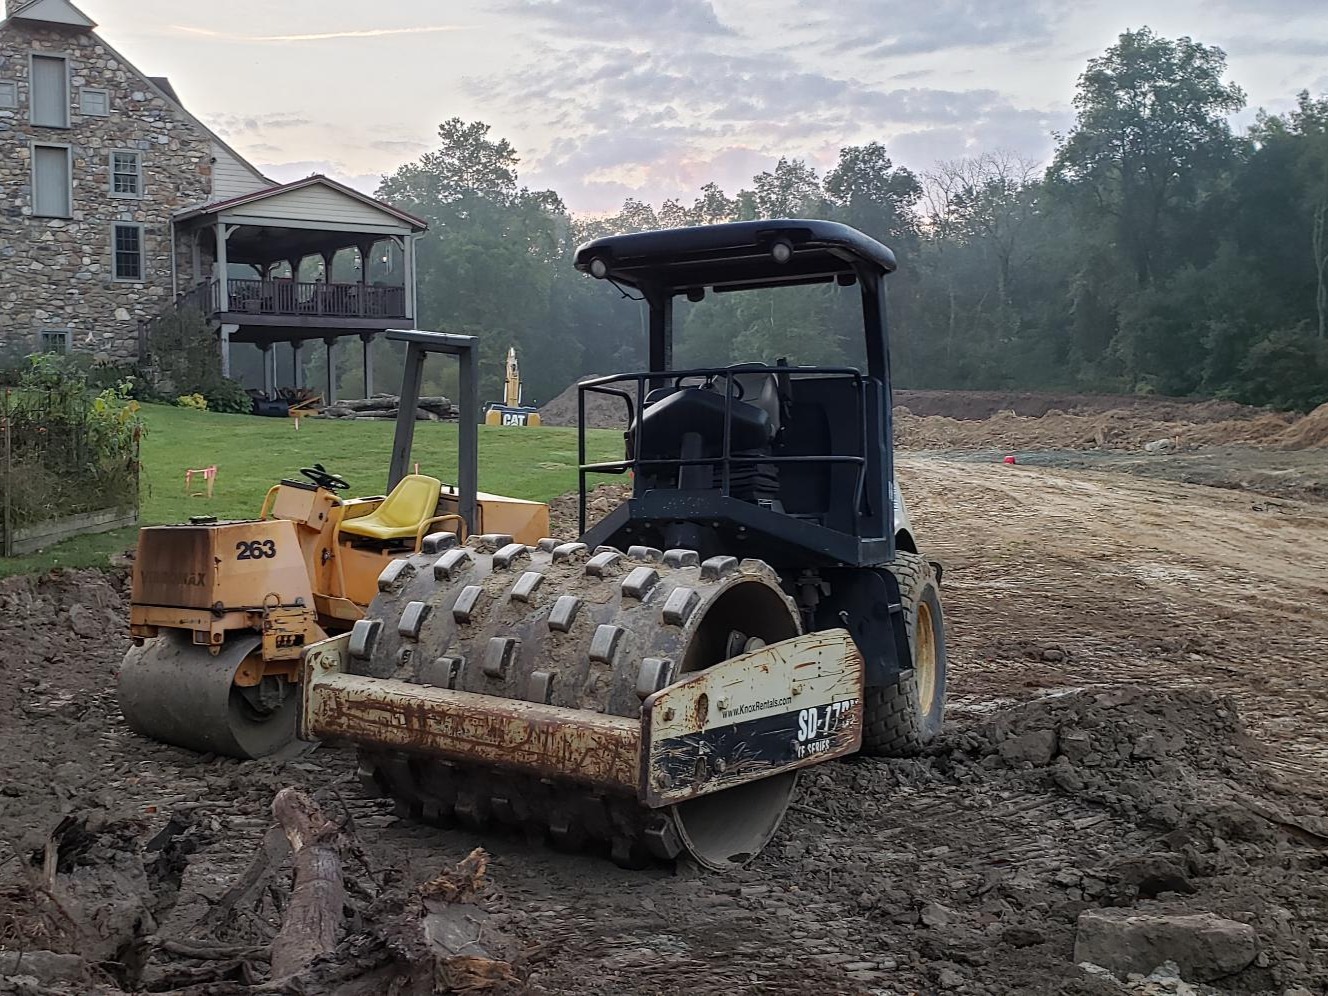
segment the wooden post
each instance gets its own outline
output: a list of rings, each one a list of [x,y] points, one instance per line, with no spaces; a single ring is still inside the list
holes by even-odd
[[[360,333],[363,346],[364,392],[366,398],[373,397],[373,368],[372,345],[374,338],[374,333]]]
[[[228,260],[227,243],[230,232],[229,228],[219,216],[216,226],[216,248],[217,252],[216,267],[219,284],[219,311],[224,313],[229,311],[228,275]]]
[[[326,363],[327,367],[325,404],[330,405],[336,403],[336,377],[334,348],[337,341],[336,337],[326,337],[324,341],[326,349]]]
[[[292,350],[293,386],[297,391],[303,387],[302,351],[303,341],[298,339],[294,339],[290,342]]]
[[[263,390],[265,397],[271,399],[275,392],[275,384],[274,367],[275,359],[273,342],[258,344],[262,354],[263,380]]]
[[[405,289],[404,287],[405,306],[408,311],[407,317],[411,320],[412,327],[418,327],[415,255],[415,238],[413,234],[408,234],[403,238],[404,271]]]
[[[239,329],[239,325],[224,323],[219,327],[219,343],[221,358],[221,371],[224,378],[231,378],[231,336]]]
[[[335,303],[332,296],[331,288],[334,264],[338,249],[330,252],[325,251],[321,253],[325,268],[323,287],[318,299],[318,310],[321,315],[326,309],[335,312]]]
[[[367,290],[369,286],[368,278],[373,250],[375,242],[361,242],[357,247],[361,259],[360,286],[357,310],[357,314],[361,317],[365,316],[367,307]]]

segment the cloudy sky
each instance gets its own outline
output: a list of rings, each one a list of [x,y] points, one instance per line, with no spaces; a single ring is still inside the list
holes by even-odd
[[[86,0],[79,5],[100,24],[100,32],[141,69],[170,78],[187,105],[275,179],[293,179],[319,170],[372,192],[378,177],[430,148],[439,121],[454,116],[485,121],[521,151],[523,183],[557,189],[574,211],[611,211],[625,198],[689,197],[711,178],[732,191],[784,153],[826,168],[842,145],[881,139],[899,162],[921,169],[938,159],[999,148],[1045,161],[1053,144],[1049,133],[1070,124],[1074,83],[1086,60],[1109,45],[1121,30],[1146,24],[1169,37],[1185,34],[1228,51],[1231,77],[1246,89],[1252,106],[1282,111],[1301,87],[1328,92],[1328,2],[1317,0],[927,0],[892,0],[492,0],[465,5],[446,0],[299,0],[274,5],[270,0]]]

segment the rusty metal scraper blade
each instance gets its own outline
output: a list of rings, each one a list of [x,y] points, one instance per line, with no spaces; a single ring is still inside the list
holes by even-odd
[[[643,705],[641,801],[654,809],[857,752],[861,747],[863,658],[845,630],[829,630],[803,635],[745,653],[691,675],[651,695]]]

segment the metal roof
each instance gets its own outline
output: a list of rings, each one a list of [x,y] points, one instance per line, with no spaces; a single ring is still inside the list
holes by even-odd
[[[892,250],[848,225],[823,220],[778,219],[661,230],[600,238],[578,247],[574,263],[579,270],[590,273],[593,260],[604,259],[608,279],[637,288],[647,286],[677,293],[706,288],[726,290],[835,281],[848,282],[864,267],[886,275],[898,267]],[[771,250],[782,241],[793,250],[786,262],[779,262]]]

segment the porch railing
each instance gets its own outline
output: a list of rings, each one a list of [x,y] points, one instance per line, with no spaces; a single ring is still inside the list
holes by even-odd
[[[228,285],[229,295],[228,312],[242,314],[352,318],[407,318],[405,288],[397,286],[379,286],[356,283],[315,283],[284,280],[230,279]],[[220,312],[220,285],[214,281],[209,286],[211,290],[211,312]]]

